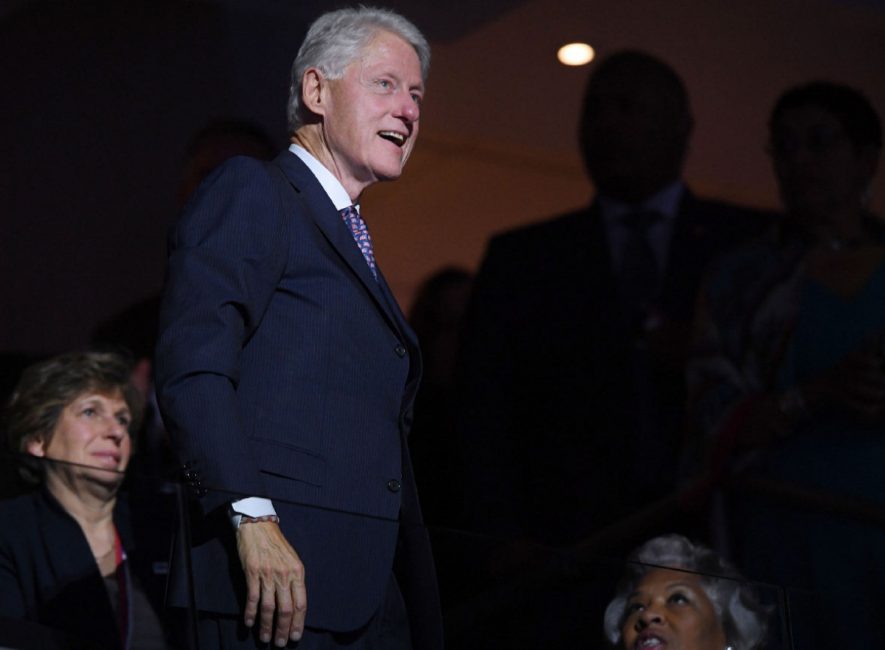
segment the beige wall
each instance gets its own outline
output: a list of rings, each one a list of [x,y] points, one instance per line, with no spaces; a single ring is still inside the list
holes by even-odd
[[[764,150],[767,113],[781,90],[811,79],[839,80],[865,90],[880,113],[885,115],[885,87],[880,66],[885,63],[885,12],[860,3],[817,0],[682,0],[673,3],[656,0],[530,0],[458,41],[435,45],[418,147],[401,181],[369,189],[364,203],[380,261],[401,303],[407,308],[417,285],[427,274],[448,263],[476,267],[489,234],[586,203],[593,192],[583,173],[575,141],[582,90],[589,68],[569,69],[554,62],[554,51],[566,35],[587,40],[602,54],[626,47],[643,48],[667,60],[682,74],[691,96],[697,123],[686,168],[686,179],[697,192],[761,207],[777,206],[776,190]],[[875,210],[885,213],[885,173],[878,174],[873,190]]]

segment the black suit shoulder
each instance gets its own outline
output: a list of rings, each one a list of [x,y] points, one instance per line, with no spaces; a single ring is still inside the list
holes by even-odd
[[[680,215],[683,219],[708,229],[711,233],[728,242],[741,242],[760,234],[779,219],[779,214],[772,211],[696,196],[687,191],[680,208]]]
[[[38,492],[34,491],[0,501],[0,516],[22,518],[23,521],[32,521],[35,515],[37,504]],[[6,539],[11,532],[15,531],[15,527],[0,527],[0,539]]]
[[[38,489],[18,496],[0,501],[0,518],[7,522],[15,522],[14,526],[0,526],[0,548],[4,549],[20,546],[29,546],[33,540],[60,529],[66,529],[72,532],[80,531],[79,527],[44,490]]]
[[[586,231],[592,215],[590,209],[583,209],[524,225],[497,233],[489,240],[489,249],[520,249],[535,250],[539,248],[544,248],[543,244],[553,244],[565,242],[569,242],[573,236]]]
[[[586,274],[589,263],[591,270],[597,264],[608,265],[608,257],[603,230],[590,209],[582,209],[499,233],[489,240],[476,280],[477,292],[507,293],[518,292],[520,301],[526,297],[526,292],[547,292],[550,285],[558,285],[563,281]]]
[[[687,189],[684,198],[685,203],[684,207],[713,215],[730,215],[747,218],[757,218],[768,219],[776,217],[777,212],[773,211],[702,196],[696,195]]]

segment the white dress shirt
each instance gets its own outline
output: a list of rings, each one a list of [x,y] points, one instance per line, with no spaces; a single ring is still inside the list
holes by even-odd
[[[678,180],[664,188],[640,204],[629,204],[600,195],[598,201],[607,235],[614,273],[618,275],[622,267],[623,251],[629,235],[628,229],[623,218],[630,213],[645,212],[659,212],[663,217],[648,229],[649,243],[654,253],[659,268],[663,274],[667,267],[670,242],[676,218],[685,188],[683,183]]]

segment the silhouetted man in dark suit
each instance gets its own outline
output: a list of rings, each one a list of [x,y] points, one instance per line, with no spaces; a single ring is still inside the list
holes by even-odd
[[[680,179],[693,122],[685,87],[675,72],[664,62],[641,52],[625,51],[603,60],[591,75],[585,97],[579,138],[586,166],[598,194],[589,208],[493,237],[475,283],[461,358],[461,428],[468,494],[476,527],[495,534],[553,544],[573,543],[666,494],[674,488],[682,417],[684,349],[697,289],[705,266],[715,255],[763,227],[766,217],[741,208],[696,198]]]

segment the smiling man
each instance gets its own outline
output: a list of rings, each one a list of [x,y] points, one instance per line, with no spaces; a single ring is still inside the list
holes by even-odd
[[[415,143],[430,54],[426,40],[410,22],[387,10],[360,8],[328,12],[313,23],[293,64],[288,116],[292,146],[271,163],[235,157],[205,181],[172,233],[157,355],[157,396],[200,508],[192,530],[192,558],[201,647],[255,647],[265,643],[302,648],[442,648],[435,576],[405,444],[421,367],[417,343],[374,260],[371,239],[359,209],[360,195],[373,182],[398,179]],[[185,606],[187,592],[172,585],[173,599]]]

